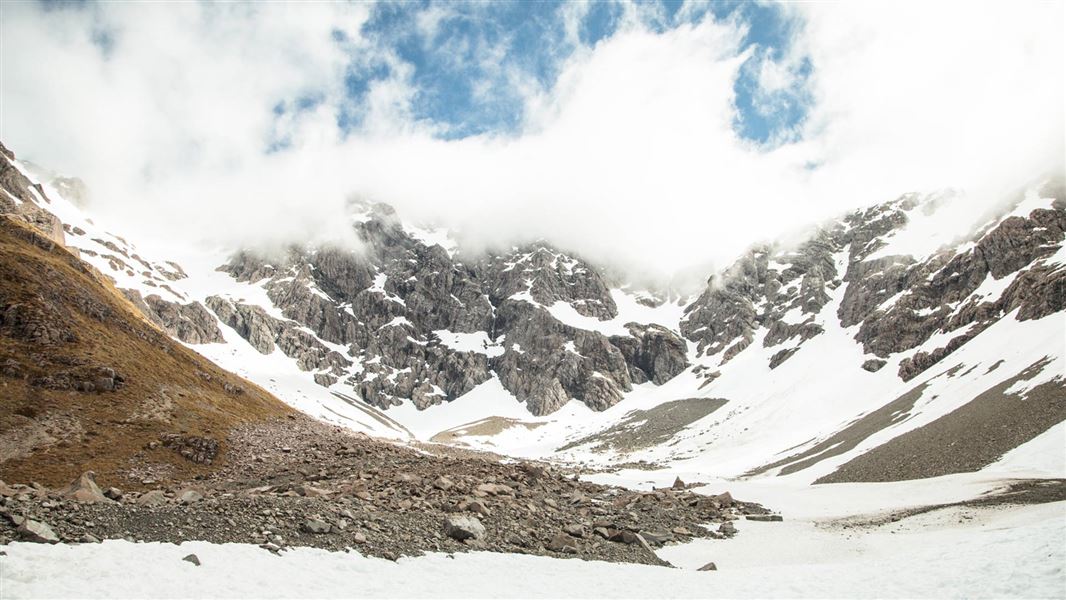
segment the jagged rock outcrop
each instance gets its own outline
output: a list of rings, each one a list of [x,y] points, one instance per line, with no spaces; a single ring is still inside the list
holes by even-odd
[[[541,415],[554,412],[572,398],[581,401],[595,410],[603,410],[617,403],[624,393],[632,389],[628,366],[622,352],[603,334],[571,327],[556,320],[543,307],[521,300],[503,300],[497,311],[496,330],[506,332],[503,336],[504,354],[491,362],[504,387],[526,403],[532,414]]]
[[[854,338],[872,358],[859,365],[870,372],[880,369],[891,355],[915,351],[900,360],[898,374],[904,381],[915,377],[977,335],[990,324],[1014,311],[1019,320],[1043,317],[1066,306],[1066,269],[1041,262],[1061,249],[1066,229],[1066,206],[1062,183],[1055,181],[1039,191],[1043,198],[1054,198],[1051,208],[1038,208],[1025,215],[1008,213],[1021,201],[1021,197],[970,238],[949,243],[928,257],[884,254],[887,240],[919,213],[933,214],[948,195],[921,196],[910,194],[884,204],[851,213],[839,222],[822,225],[806,242],[791,249],[769,244],[753,248],[722,274],[712,277],[702,295],[688,307],[680,328],[702,356],[720,355],[720,364],[728,361],[761,336],[763,346],[772,347],[789,342],[792,347],[774,352],[768,364],[773,369],[802,349],[803,343],[823,333],[828,320],[835,317],[840,327],[857,329]],[[917,349],[937,334],[953,334],[944,345],[930,349]],[[834,315],[819,315],[839,289],[839,301]],[[1012,277],[1005,289],[996,282]]]
[[[206,299],[207,305],[218,317],[222,322],[233,329],[261,353],[270,354],[277,348],[295,360],[297,365],[304,370],[324,371],[336,376],[343,375],[352,363],[337,351],[331,349],[315,336],[301,328],[297,323],[271,317],[263,307],[235,302],[216,296],[211,296]]]
[[[404,227],[390,207],[381,204],[366,206],[354,226],[364,245],[360,251],[340,248],[289,248],[279,256],[262,256],[244,251],[222,268],[239,280],[261,285],[286,318],[311,331],[321,341],[345,346],[354,363],[344,373],[315,374],[320,383],[344,382],[370,403],[384,408],[410,399],[418,408],[455,399],[497,374],[502,384],[535,414],[549,414],[574,398],[600,411],[618,402],[634,380],[663,382],[687,367],[685,341],[667,330],[634,325],[633,341],[563,324],[548,310],[558,303],[568,304],[577,314],[602,321],[617,316],[617,309],[604,276],[590,265],[542,243],[512,249],[505,256],[455,257],[439,245],[426,243]],[[232,304],[219,297],[208,301],[208,307],[262,352],[269,352],[275,343],[290,357],[300,352],[298,344],[281,348],[282,326],[262,309]],[[456,345],[456,338],[478,341]]]
[[[15,155],[0,142],[0,214],[10,214],[33,226],[59,245],[65,245],[65,237],[62,222],[53,214],[41,206],[50,203],[42,186],[31,182],[14,164]]]
[[[686,369],[689,365],[687,358],[687,345],[679,335],[660,325],[642,325],[630,322],[627,326],[631,336],[612,336],[609,341],[620,350],[629,366],[630,378],[635,385],[650,381],[660,386]]]
[[[142,313],[172,336],[183,342],[192,344],[221,343],[225,341],[214,317],[198,301],[185,304],[168,301],[155,294],[142,298],[139,291],[128,289],[122,292]]]
[[[491,295],[495,304],[504,299],[519,295],[527,295],[535,302],[549,307],[558,302],[563,302],[572,306],[579,314],[604,320],[617,316],[617,308],[604,279],[597,270],[580,260],[555,250],[545,243],[537,243],[521,248],[515,248],[508,254],[490,261],[488,278],[492,285]]]

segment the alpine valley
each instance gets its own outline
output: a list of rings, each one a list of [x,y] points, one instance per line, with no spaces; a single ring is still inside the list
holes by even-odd
[[[757,241],[697,290],[646,289],[547,240],[496,250],[468,250],[457,233],[409,220],[386,204],[353,202],[347,207],[358,247],[297,244],[268,248],[215,248],[143,238],[135,231],[115,231],[95,215],[85,183],[16,158],[17,149],[0,148],[0,541],[8,548],[3,576],[17,596],[51,547],[20,541],[58,542],[81,573],[102,569],[103,561],[141,561],[143,580],[171,581],[177,567],[199,570],[194,583],[175,581],[175,595],[274,595],[283,581],[300,596],[360,595],[338,582],[370,577],[366,595],[646,596],[769,595],[1062,595],[1066,480],[1066,186],[1061,173],[1039,174],[987,213],[960,220],[961,192],[910,193],[809,226],[787,241]],[[77,577],[59,577],[48,593],[138,595],[133,578],[103,570],[85,590]],[[250,587],[227,579],[228,568],[261,573]],[[489,588],[486,572],[509,584]]]

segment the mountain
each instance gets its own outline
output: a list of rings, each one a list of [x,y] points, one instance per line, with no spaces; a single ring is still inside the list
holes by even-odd
[[[69,482],[71,473],[94,469],[103,477],[122,485],[163,475],[191,477],[209,470],[229,429],[235,426],[291,414],[292,410],[262,389],[223,370],[200,355],[180,345],[146,320],[110,282],[66,248],[63,224],[46,210],[51,203],[43,188],[33,184],[19,171],[6,149],[1,148],[0,184],[6,193],[0,209],[0,415],[0,456],[5,480],[37,481],[50,485]]]
[[[497,252],[467,253],[443,230],[413,225],[385,204],[351,204],[351,221],[361,247],[292,245],[278,250],[177,248],[176,256],[151,258],[130,242],[99,227],[62,194],[86,195],[74,180],[43,174],[12,210],[66,233],[66,243],[108,277],[147,318],[188,347],[263,386],[302,412],[376,436],[440,441],[529,458],[547,457],[609,465],[667,465],[729,477],[797,476],[808,482],[904,479],[979,469],[1066,421],[1062,336],[1066,306],[1066,196],[1061,178],[1044,179],[1008,199],[974,227],[964,226],[965,200],[959,193],[911,194],[813,226],[788,242],[757,243],[688,299],[637,288],[546,240]]]

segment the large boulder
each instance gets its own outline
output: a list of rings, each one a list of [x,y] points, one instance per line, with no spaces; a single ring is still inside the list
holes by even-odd
[[[91,504],[99,502],[105,502],[108,500],[95,481],[95,474],[91,471],[87,471],[80,476],[75,480],[66,488],[62,492],[62,497],[84,504]]]
[[[21,539],[31,542],[38,543],[59,543],[59,538],[46,523],[28,519],[25,519],[16,530]]]
[[[480,521],[475,517],[456,515],[446,516],[443,523],[445,534],[454,539],[462,541],[469,539],[479,539],[485,536],[486,530]]]

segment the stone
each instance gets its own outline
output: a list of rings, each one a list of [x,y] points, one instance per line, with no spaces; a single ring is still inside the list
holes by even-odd
[[[513,490],[509,486],[490,483],[478,485],[475,490],[475,493],[480,492],[485,494],[494,496],[501,495],[513,495]]]
[[[192,504],[198,502],[205,497],[198,491],[194,489],[186,489],[179,492],[176,497],[177,501],[181,504],[186,505]]]
[[[649,553],[654,554],[654,550],[648,542],[643,535],[639,533],[635,535],[637,543]]]
[[[201,566],[201,563],[197,555],[193,554],[189,554],[182,558],[182,560],[191,563],[196,566]]]
[[[737,533],[737,531],[732,521],[724,521],[719,527],[718,532],[728,537],[731,537]]]
[[[117,501],[121,501],[123,497],[123,492],[119,488],[113,487],[109,487],[103,492],[105,497],[112,500]]]
[[[747,515],[746,519],[750,521],[763,522],[779,522],[783,521],[783,517],[781,515],[767,514],[765,515]]]
[[[639,542],[637,534],[631,531],[625,530],[617,530],[610,533],[607,539],[610,541],[615,542],[629,544],[634,544]]]
[[[682,490],[686,489],[686,484],[679,478],[681,477],[676,477],[670,489],[677,490]]]
[[[461,541],[469,539],[480,539],[486,534],[486,530],[480,520],[474,517],[455,515],[449,515],[444,518],[443,526],[445,534],[454,539]]]
[[[489,513],[489,510],[486,504],[481,500],[473,498],[468,498],[459,502],[455,507],[461,512],[473,512],[479,514],[485,515]]]
[[[331,526],[323,520],[312,518],[314,519],[309,519],[302,524],[302,529],[306,532],[314,534],[328,534],[331,530]]]
[[[91,534],[86,533],[78,540],[82,543],[100,543],[99,539]]]
[[[554,552],[565,553],[577,553],[579,549],[578,543],[572,536],[565,533],[558,533],[553,536],[549,542],[545,544],[545,548]]]
[[[581,538],[585,537],[585,529],[582,525],[578,524],[571,524],[563,527],[563,531],[572,536],[577,538]]]
[[[879,370],[887,364],[886,360],[876,359],[870,359],[863,362],[861,366],[865,370],[869,372],[875,372]]]
[[[160,439],[164,447],[170,448],[187,460],[199,464],[210,465],[219,453],[220,445],[217,440],[206,437],[177,434],[160,434]]]
[[[436,479],[433,483],[433,488],[440,490],[445,491],[449,490],[453,488],[455,484],[448,477],[442,476]]]
[[[320,498],[329,496],[332,492],[331,491],[304,484],[295,487],[294,489],[300,496],[315,498]]]
[[[30,519],[24,519],[21,524],[17,527],[16,532],[21,539],[29,542],[54,544],[60,541],[59,537],[56,535],[49,525],[43,522]]]
[[[717,569],[716,564],[713,562],[709,562],[703,566],[698,569],[698,571],[716,571]]]
[[[140,506],[151,507],[156,507],[167,503],[167,498],[162,490],[152,490],[143,494],[136,499],[136,504]]]
[[[668,532],[662,532],[642,531],[640,534],[651,546],[660,546],[666,543],[674,540],[674,536]]]
[[[107,501],[107,499],[96,483],[95,478],[95,474],[91,471],[87,471],[80,476],[61,492],[62,497],[84,504],[90,504]]]

